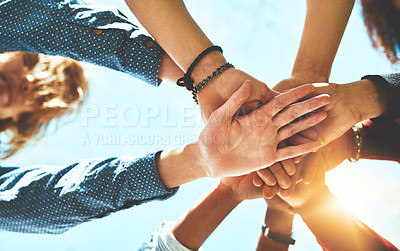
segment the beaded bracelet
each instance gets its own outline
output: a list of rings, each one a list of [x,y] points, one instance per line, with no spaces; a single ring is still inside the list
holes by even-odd
[[[212,79],[216,77],[222,73],[226,70],[230,68],[234,68],[234,67],[231,63],[227,62],[226,63],[222,65],[218,68],[210,75],[203,80],[195,86],[193,87],[192,92],[193,98],[197,105],[198,103],[199,105],[197,94],[200,90],[201,89],[211,81]]]
[[[351,158],[351,156],[348,160],[353,163],[357,162],[360,158],[361,150],[363,141],[360,129],[360,127],[356,125],[355,124],[352,128],[353,131],[355,136],[356,150],[356,154],[355,158]]]

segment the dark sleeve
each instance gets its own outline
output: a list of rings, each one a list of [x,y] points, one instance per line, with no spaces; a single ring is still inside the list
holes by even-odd
[[[375,122],[384,123],[400,117],[400,73],[392,73],[394,74],[378,75],[368,75],[363,77],[362,79],[368,79],[372,81],[377,87],[381,89],[385,96],[387,104],[387,112],[380,117],[375,119]]]
[[[363,142],[361,152],[361,158],[368,159],[388,160],[400,162],[400,119],[396,119],[391,121],[387,123],[377,123],[371,120],[367,120],[362,122],[363,126],[362,131],[363,138]]]
[[[94,219],[103,217],[111,213],[137,205],[152,200],[166,199],[174,195],[178,188],[170,189],[165,189],[158,176],[155,161],[155,153],[137,157],[127,157],[80,161],[67,166],[33,166],[8,170],[0,177],[0,230],[27,233],[54,234],[60,234],[77,225]]]

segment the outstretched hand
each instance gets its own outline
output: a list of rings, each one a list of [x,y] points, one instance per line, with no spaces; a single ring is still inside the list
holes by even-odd
[[[252,86],[250,81],[245,81],[241,87],[229,98],[227,102],[211,114],[210,118],[199,138],[200,151],[204,160],[204,165],[208,167],[208,176],[217,177],[235,176],[246,174],[285,159],[291,158],[319,149],[319,143],[313,142],[295,146],[289,146],[277,149],[280,142],[322,121],[327,116],[324,111],[316,113],[302,120],[292,123],[290,122],[303,115],[309,113],[329,103],[329,96],[321,95],[302,102],[295,103],[300,99],[312,93],[314,89],[312,85],[305,85],[294,89],[286,93],[278,95],[265,105],[244,116],[236,117],[235,115],[239,108],[247,101],[251,94]]]

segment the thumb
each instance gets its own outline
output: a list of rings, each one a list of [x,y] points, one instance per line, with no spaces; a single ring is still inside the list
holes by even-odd
[[[251,81],[250,80],[246,80],[241,86],[238,90],[236,90],[228,100],[219,108],[217,110],[218,113],[221,113],[221,119],[226,119],[231,120],[232,118],[236,113],[239,109],[246,101],[250,96],[252,89]]]

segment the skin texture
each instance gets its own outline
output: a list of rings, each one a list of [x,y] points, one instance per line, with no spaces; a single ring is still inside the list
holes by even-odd
[[[241,175],[261,168],[265,166],[269,166],[278,161],[298,156],[298,153],[305,151],[311,151],[315,143],[309,143],[299,146],[291,146],[277,149],[278,144],[282,141],[307,128],[311,125],[319,122],[325,117],[325,113],[318,113],[305,119],[287,126],[295,117],[309,112],[317,106],[329,103],[329,97],[323,95],[318,97],[319,100],[309,100],[304,103],[299,103],[287,108],[280,113],[281,110],[297,100],[311,90],[309,85],[303,86],[295,89],[290,92],[277,96],[265,105],[247,115],[236,117],[233,121],[232,118],[250,94],[251,85],[248,85],[246,81],[241,88],[220,108],[213,113],[199,138],[200,149],[203,156],[208,160],[207,162],[211,176],[221,177],[226,176]]]
[[[26,67],[23,63],[22,56],[18,56],[11,59],[3,56],[0,59],[0,119],[12,118],[16,122],[21,114],[25,112],[32,112],[35,108],[35,104],[32,102],[27,102],[28,97],[34,88],[35,80],[32,76],[27,74]]]
[[[183,72],[186,72],[190,65],[199,54],[207,48],[211,46],[212,42],[208,39],[189,14],[182,0],[164,0],[160,1],[130,0],[125,1],[139,21],[145,28],[155,39],[176,64],[181,68]],[[252,91],[245,106],[248,111],[257,106],[260,102],[264,103],[270,99],[275,94],[264,83],[237,69],[229,69],[225,73],[211,81],[199,94],[199,102],[204,118],[207,120],[213,111],[225,103],[234,92],[239,89],[242,84],[245,80],[251,80]],[[194,69],[191,76],[195,83],[198,83],[209,75],[227,61],[221,53],[216,51],[206,55]]]
[[[249,96],[251,92],[252,85],[246,81],[241,88],[221,107],[214,112],[199,137],[199,142],[191,144],[181,148],[161,152],[157,159],[158,172],[164,185],[169,188],[175,187],[201,177],[221,177],[243,175],[273,164],[277,161],[294,157],[314,150],[319,147],[319,142],[310,142],[300,145],[277,148],[280,142],[302,130],[315,125],[325,118],[325,112],[320,112],[303,120],[287,125],[296,117],[319,108],[329,103],[329,96],[322,95],[306,101],[294,104],[282,111],[282,109],[295,102],[302,97],[311,93],[314,88],[310,85],[303,86],[276,97],[262,107],[245,116],[235,117],[237,111]]]
[[[184,216],[176,222],[172,230],[173,233],[177,240],[185,246],[193,250],[197,250],[231,211],[244,200],[258,198],[262,196],[263,192],[263,187],[255,187],[252,182],[252,177],[255,173],[245,175],[236,177],[227,177],[222,179],[214,186],[196,203],[192,207]],[[211,209],[213,213],[209,213]],[[193,225],[197,226],[194,229]]]
[[[327,112],[328,118],[313,128],[318,134],[318,140],[323,147],[341,136],[357,123],[370,118],[378,117],[386,111],[387,107],[384,95],[370,80],[362,80],[345,84],[321,83],[313,84],[315,88],[314,96],[325,92],[331,96],[331,103],[323,109]],[[307,168],[304,168],[302,178],[306,183],[310,183],[315,175],[316,169],[316,155],[307,159]]]

